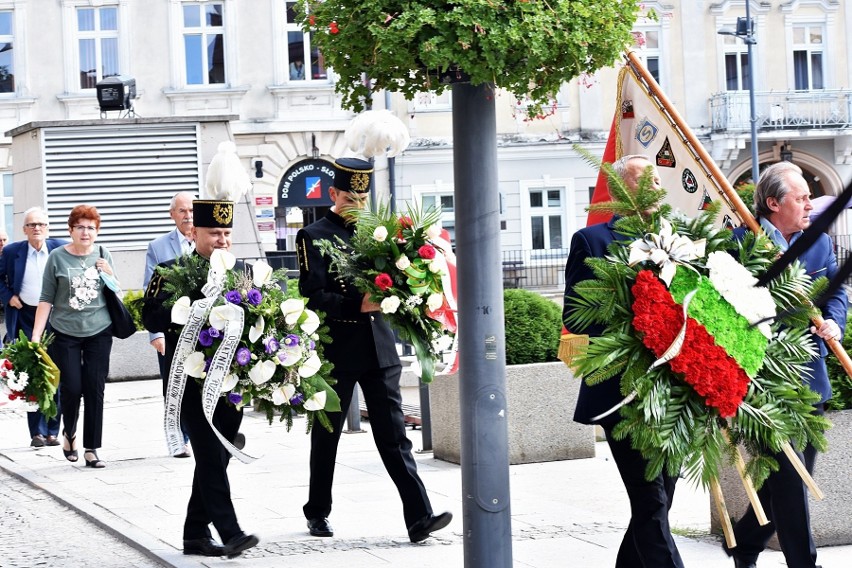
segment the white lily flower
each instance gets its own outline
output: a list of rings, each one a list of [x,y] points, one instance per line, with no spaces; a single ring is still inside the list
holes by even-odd
[[[660,219],[660,234],[648,233],[641,239],[631,243],[628,263],[631,267],[640,262],[649,261],[657,265],[660,269],[659,277],[669,286],[676,271],[676,265],[704,257],[706,243],[704,239],[692,241],[688,238],[673,232],[673,226],[665,219]]]
[[[231,373],[226,376],[222,384],[221,388],[221,392],[229,392],[237,385],[239,378],[236,374]]]
[[[403,270],[407,269],[411,264],[410,259],[406,255],[402,254],[396,261],[395,264],[398,269]]]
[[[259,288],[264,286],[269,283],[273,270],[271,266],[265,260],[259,260],[252,265],[253,282],[255,286]]]
[[[398,309],[401,303],[400,299],[395,296],[390,296],[381,300],[380,306],[382,313],[395,313]]]
[[[260,315],[255,323],[249,330],[248,335],[250,343],[255,343],[263,334],[265,327],[265,321],[263,315]]]
[[[299,362],[302,357],[301,347],[297,346],[290,347],[284,347],[277,352],[277,358],[282,366],[289,367]]]
[[[288,403],[289,401],[281,387],[275,389],[271,394],[271,398],[274,405],[279,406]]]
[[[179,325],[185,325],[189,319],[191,304],[191,299],[187,296],[183,296],[178,299],[172,307],[171,312],[171,322]]]
[[[437,238],[441,235],[441,228],[434,224],[433,224],[426,228],[425,233],[428,239],[433,240]]]
[[[265,383],[271,379],[275,372],[276,366],[274,362],[270,360],[265,360],[256,364],[248,371],[248,375],[254,384],[261,385]]]
[[[298,373],[300,377],[305,378],[315,375],[319,370],[321,366],[321,361],[314,351],[309,358],[298,368]]]
[[[210,269],[222,274],[233,268],[236,262],[236,257],[231,253],[222,249],[214,249],[210,257]]]
[[[205,366],[205,355],[201,352],[195,351],[188,356],[184,361],[184,367],[187,375],[198,378],[203,378],[205,374],[204,368]]]
[[[384,242],[388,235],[388,231],[386,227],[380,225],[374,230],[373,235],[374,240],[380,242]]]
[[[236,306],[230,303],[226,303],[215,307],[210,311],[209,322],[211,326],[219,330],[223,330],[228,321],[235,319],[236,315]]]
[[[301,330],[310,335],[316,331],[320,325],[320,321],[318,315],[313,311],[309,309],[305,309],[304,313],[306,317],[304,321],[300,324]]]
[[[318,391],[307,400],[305,401],[304,406],[305,410],[312,411],[317,411],[321,410],[325,407],[327,396],[326,391]]]
[[[281,303],[280,308],[282,313],[285,317],[285,322],[289,325],[294,325],[299,319],[302,313],[305,309],[305,305],[304,301],[300,299],[290,298]]]
[[[444,299],[443,294],[439,293],[432,293],[427,297],[426,302],[427,306],[431,311],[435,311],[439,309],[443,305]]]

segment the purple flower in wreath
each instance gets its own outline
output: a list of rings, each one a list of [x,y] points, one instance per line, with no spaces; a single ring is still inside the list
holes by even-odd
[[[221,337],[221,332],[217,329],[215,327],[211,327],[207,329],[207,331],[210,337],[214,339]]]
[[[290,347],[298,345],[300,342],[300,337],[294,334],[289,334],[283,338],[283,342],[286,346]]]
[[[235,290],[229,290],[225,295],[225,300],[233,304],[240,304],[242,301],[242,297],[239,291]]]
[[[316,349],[316,344],[314,340],[310,340],[309,347],[310,350],[312,351]]]
[[[199,333],[198,342],[204,347],[210,347],[213,343],[213,339],[208,329],[204,329]]]
[[[289,401],[292,406],[297,406],[303,403],[305,399],[305,398],[303,393],[296,393]]]
[[[246,347],[242,347],[237,350],[236,357],[237,363],[242,366],[244,366],[248,364],[251,358],[251,353]]]
[[[241,401],[242,403],[242,394],[232,392],[228,394],[228,401],[235,405],[240,403]]]
[[[252,305],[256,306],[261,303],[263,298],[262,294],[259,290],[252,288],[247,293],[247,301]]]
[[[209,357],[205,358],[204,372],[207,372],[212,362],[212,357]]]
[[[279,341],[273,337],[267,337],[264,341],[265,350],[267,354],[271,354],[276,352],[280,347]]]

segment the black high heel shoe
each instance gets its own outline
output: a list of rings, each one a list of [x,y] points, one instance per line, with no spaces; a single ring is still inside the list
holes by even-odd
[[[98,468],[102,468],[106,467],[106,463],[99,459],[95,450],[86,449],[84,452],[84,459],[86,467]],[[85,457],[90,454],[95,458],[92,460],[90,460]]]
[[[65,441],[67,441],[70,449],[65,451],[64,444],[62,450],[65,457],[68,461],[73,462],[78,461],[78,452],[74,445],[76,439],[76,435],[69,438],[66,432],[63,429],[63,437]]]

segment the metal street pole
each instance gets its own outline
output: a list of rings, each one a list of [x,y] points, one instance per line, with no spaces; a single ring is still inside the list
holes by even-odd
[[[753,22],[750,16],[750,0],[746,0],[745,5],[746,10],[747,34],[743,39],[747,46],[748,62],[749,90],[751,141],[752,171],[752,177],[754,185],[758,184],[759,174],[758,142],[757,133],[757,125],[754,76],[754,66],[753,51],[752,46],[757,43],[754,35]]]
[[[505,338],[500,241],[496,119],[493,84],[473,86],[468,83],[454,83],[453,88],[453,146],[458,289],[459,339],[459,373],[463,515],[464,568],[512,568],[512,554],[505,361]]]

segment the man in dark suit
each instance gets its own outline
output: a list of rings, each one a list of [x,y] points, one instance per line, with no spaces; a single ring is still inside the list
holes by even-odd
[[[201,387],[194,379],[188,378],[181,403],[181,428],[188,433],[193,448],[196,464],[183,532],[184,555],[223,556],[233,557],[258,544],[258,538],[241,530],[231,498],[227,471],[230,455],[214,433],[204,414]],[[194,204],[194,226],[192,233],[196,253],[208,260],[215,249],[230,250],[234,204],[228,201],[196,200]],[[164,333],[167,368],[171,368],[181,330],[171,322],[171,309],[163,305],[169,296],[164,287],[164,278],[156,273],[147,287],[142,313],[143,322],[148,331]],[[224,397],[219,397],[213,415],[213,424],[227,440],[235,440],[243,415],[242,410],[230,405]],[[209,527],[212,522],[224,545],[220,545],[212,537]],[[194,300],[204,297],[199,287],[190,297]],[[174,259],[159,266],[174,265]]]
[[[333,536],[333,530],[328,520],[332,505],[332,485],[337,449],[347,410],[350,405],[356,384],[360,385],[368,410],[376,445],[386,469],[396,486],[403,503],[403,512],[410,540],[415,543],[426,539],[431,533],[447,526],[453,517],[449,512],[434,515],[425,487],[417,472],[411,443],[406,436],[400,389],[401,366],[391,329],[382,317],[379,306],[352,284],[330,272],[326,259],[317,248],[317,241],[324,240],[336,243],[336,236],[348,243],[355,230],[353,211],[363,207],[369,192],[372,164],[358,158],[340,158],[335,163],[335,181],[328,193],[334,205],[325,217],[299,231],[297,244],[300,272],[299,291],[307,299],[309,308],[324,312],[332,341],[325,349],[325,354],[334,365],[333,376],[337,382],[333,387],[340,397],[342,412],[328,414],[335,430],[330,433],[322,427],[313,427],[311,434],[310,480],[308,501],[303,508],[310,534],[325,537]]]
[[[175,229],[155,239],[149,243],[146,253],[146,263],[143,278],[143,287],[147,287],[153,275],[156,266],[161,263],[189,253],[195,248],[192,239],[193,217],[193,208],[192,204],[194,196],[188,192],[179,192],[174,195],[170,202],[169,214],[175,224]],[[166,365],[165,356],[165,341],[162,333],[149,333],[149,342],[157,353],[160,376],[163,382],[164,396],[168,377],[169,369]],[[188,441],[188,436],[184,432],[184,449],[172,457],[185,458],[192,456]]]
[[[779,465],[779,471],[772,473],[757,494],[771,522],[761,527],[751,506],[733,528],[738,546],[728,552],[734,559],[736,568],[754,568],[759,555],[775,532],[789,568],[814,568],[817,554],[811,531],[807,491],[802,480],[784,453],[773,454]],[[788,161],[770,165],[762,174],[754,194],[755,211],[763,231],[784,251],[793,244],[810,224],[810,190],[800,168]],[[815,407],[815,414],[823,414],[825,404],[832,396],[825,360],[828,350],[824,340],[842,338],[845,326],[848,303],[845,290],[841,288],[825,302],[821,309],[824,321],[820,327],[810,327],[821,356],[808,364],[809,371],[803,378],[810,388],[821,395],[820,403]],[[811,279],[823,276],[832,279],[839,270],[831,239],[823,233],[818,240],[799,257]],[[799,456],[809,472],[813,473],[817,451],[811,444]],[[739,228],[734,231],[735,238],[741,239],[747,229]]]
[[[49,252],[65,243],[65,240],[48,238],[49,229],[47,213],[42,209],[36,207],[25,210],[23,228],[26,239],[6,245],[0,258],[0,298],[5,306],[6,339],[9,343],[18,339],[19,331],[23,330],[28,339],[32,334],[35,314],[41,292],[43,274]],[[56,398],[58,414],[49,420],[39,411],[28,413],[28,423],[32,447],[59,446],[58,436],[60,427],[59,396],[57,391]]]
[[[618,411],[596,420],[598,416],[610,410],[623,399],[620,389],[620,377],[616,376],[593,386],[581,383],[574,420],[584,424],[599,424],[603,429],[615,462],[627,491],[631,506],[631,518],[616,559],[616,568],[652,567],[657,568],[683,568],[683,563],[672,537],[668,517],[674,494],[676,478],[666,475],[665,470],[651,481],[646,480],[645,471],[648,463],[639,452],[632,448],[629,439],[615,440],[611,432],[620,420]],[[605,257],[609,243],[625,238],[616,232],[613,219],[608,222],[590,226],[576,232],[573,237],[566,266],[563,320],[573,333],[599,337],[604,331],[603,325],[593,325],[583,329],[570,328],[567,323],[576,283],[594,278],[592,271],[585,263],[585,259]],[[652,163],[643,155],[627,155],[613,163],[613,168],[629,189],[635,189],[640,178],[647,168],[653,168],[653,188],[659,190],[659,178]]]

